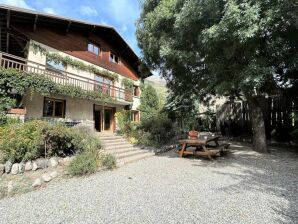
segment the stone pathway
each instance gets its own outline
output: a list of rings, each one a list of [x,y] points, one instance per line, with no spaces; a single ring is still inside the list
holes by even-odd
[[[244,147],[234,145],[234,153],[226,157],[212,162],[204,159],[179,158],[172,152],[142,160],[127,165],[113,171],[102,172],[88,177],[74,178],[63,182],[50,184],[47,188],[32,192],[13,198],[7,198],[0,201],[0,223],[85,223],[207,223],[236,223],[298,223],[298,154],[293,152],[284,152],[274,151],[269,155],[260,155],[251,151],[246,151]]]

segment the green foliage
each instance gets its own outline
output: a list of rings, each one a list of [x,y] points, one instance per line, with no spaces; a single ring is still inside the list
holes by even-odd
[[[116,73],[110,72],[106,70],[103,69],[101,70],[92,65],[87,65],[81,61],[70,58],[72,57],[67,56],[63,56],[59,54],[55,53],[51,53],[49,52],[44,48],[37,44],[32,42],[30,45],[33,47],[35,55],[36,54],[39,52],[39,53],[46,56],[47,59],[56,63],[61,63],[72,66],[73,67],[83,71],[86,71],[97,74],[101,74],[105,76],[113,79],[117,81],[119,78],[119,77]]]
[[[62,156],[86,152],[95,154],[101,147],[100,141],[94,136],[75,128],[69,128],[61,124],[50,125],[48,122],[42,121],[34,120],[29,122],[5,125],[0,128],[0,150],[4,161],[9,160],[12,162],[17,162],[35,159],[45,155],[45,149],[47,156]]]
[[[203,100],[208,97],[217,95],[226,96],[233,96],[242,101],[245,96],[250,108],[255,108],[260,114],[250,117],[253,125],[258,129],[253,136],[254,143],[259,140],[259,144],[254,144],[254,149],[266,152],[265,135],[264,121],[260,106],[255,99],[260,96],[281,94],[281,92],[290,91],[297,96],[298,76],[298,66],[297,62],[298,56],[297,46],[298,32],[298,6],[295,1],[233,0],[226,1],[222,0],[217,1],[181,0],[163,0],[157,1],[145,0],[141,2],[143,10],[137,25],[137,37],[139,46],[142,50],[145,63],[152,69],[158,70],[168,81],[168,86],[175,96],[196,95],[198,99]]]
[[[120,134],[129,135],[132,129],[131,122],[131,115],[132,117],[131,111],[127,110],[123,110],[121,111],[116,113],[115,116],[117,118]]]
[[[126,90],[128,90],[132,92],[133,90],[133,81],[127,78],[123,78],[122,83],[122,84]]]
[[[294,129],[296,130],[293,130],[290,134],[294,141],[297,142],[298,142],[298,129]]]
[[[112,169],[116,167],[117,161],[116,163],[116,158],[112,155],[110,154],[106,154],[108,155],[104,155],[102,159],[102,164],[103,166],[109,168],[107,169]]]
[[[47,96],[53,94],[67,95],[68,96],[86,99],[103,101],[104,100],[113,102],[114,100],[110,95],[104,94],[100,91],[88,91],[84,90],[80,87],[68,84],[62,85],[55,83],[51,78],[36,74],[30,73],[26,73],[18,71],[14,69],[10,69],[0,68],[0,111],[4,111],[9,108],[17,106],[16,104],[16,100],[12,92],[18,95],[23,95],[29,90],[32,92],[38,92],[42,94]]]
[[[195,93],[200,97],[210,94],[225,94],[238,96],[242,93],[252,95],[255,91],[259,94],[276,92],[277,88],[289,88],[297,82],[297,60],[298,56],[297,45],[298,32],[297,17],[298,5],[292,1],[263,1],[259,0],[239,1],[227,1],[169,0],[154,1],[146,0],[142,2],[143,10],[137,26],[137,36],[139,45],[143,52],[145,61],[151,68],[159,70],[162,75],[170,80],[169,85],[176,95],[187,93]]]
[[[45,130],[49,126],[48,123],[41,121],[31,121],[33,122],[28,122],[24,124],[18,123],[20,124],[14,124],[5,126],[0,128],[0,151],[4,154],[3,158],[5,161],[9,160],[12,162],[17,162],[35,159],[41,156],[44,152],[42,132],[44,128]]]
[[[97,163],[96,159],[92,153],[88,152],[83,152],[85,153],[79,154],[71,161],[71,162],[67,169],[69,174],[73,176],[78,176],[95,173],[97,170]]]
[[[150,133],[149,140],[153,140],[155,142],[159,144],[164,144],[171,140],[174,136],[174,131],[172,122],[170,119],[169,120],[165,114],[160,114],[148,120],[144,121],[141,125],[141,129],[145,132],[146,132]]]
[[[142,113],[141,120],[141,121],[145,121],[157,114],[160,109],[159,100],[156,90],[150,85],[148,84],[144,85],[142,85],[141,88],[142,93],[140,99],[140,106],[139,108]]]

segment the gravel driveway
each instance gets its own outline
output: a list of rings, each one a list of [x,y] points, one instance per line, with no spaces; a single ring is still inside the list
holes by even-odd
[[[298,153],[280,153],[276,150],[270,155],[260,155],[251,151],[247,151],[242,147],[238,147],[236,151],[225,158],[214,161],[186,158],[180,159],[172,152],[130,164],[113,171],[102,172],[88,177],[80,178],[75,178],[48,186],[47,188],[12,198],[8,198],[0,201],[0,223],[87,223],[204,223],[212,224],[217,223],[298,223]]]

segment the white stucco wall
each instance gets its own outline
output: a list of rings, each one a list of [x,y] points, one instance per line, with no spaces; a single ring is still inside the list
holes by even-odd
[[[124,109],[124,105],[118,105],[114,104],[106,103],[104,105],[100,102],[96,101],[81,99],[58,95],[54,95],[49,97],[50,98],[60,99],[66,101],[65,118],[54,118],[62,121],[69,121],[67,122],[74,121],[84,123],[89,125],[94,126],[94,119],[93,115],[94,109],[94,103],[98,110],[102,110],[103,106],[106,107],[111,107],[116,109],[116,113]],[[33,118],[37,119],[44,118],[43,116],[44,96],[38,93],[27,93],[24,97],[23,102],[27,112],[26,118]],[[116,126],[117,130],[117,121],[115,118]]]

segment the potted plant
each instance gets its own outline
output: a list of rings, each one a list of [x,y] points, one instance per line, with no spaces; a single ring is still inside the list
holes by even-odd
[[[188,134],[190,139],[198,139],[198,136],[199,132],[194,130],[191,130],[191,132],[190,130]]]

